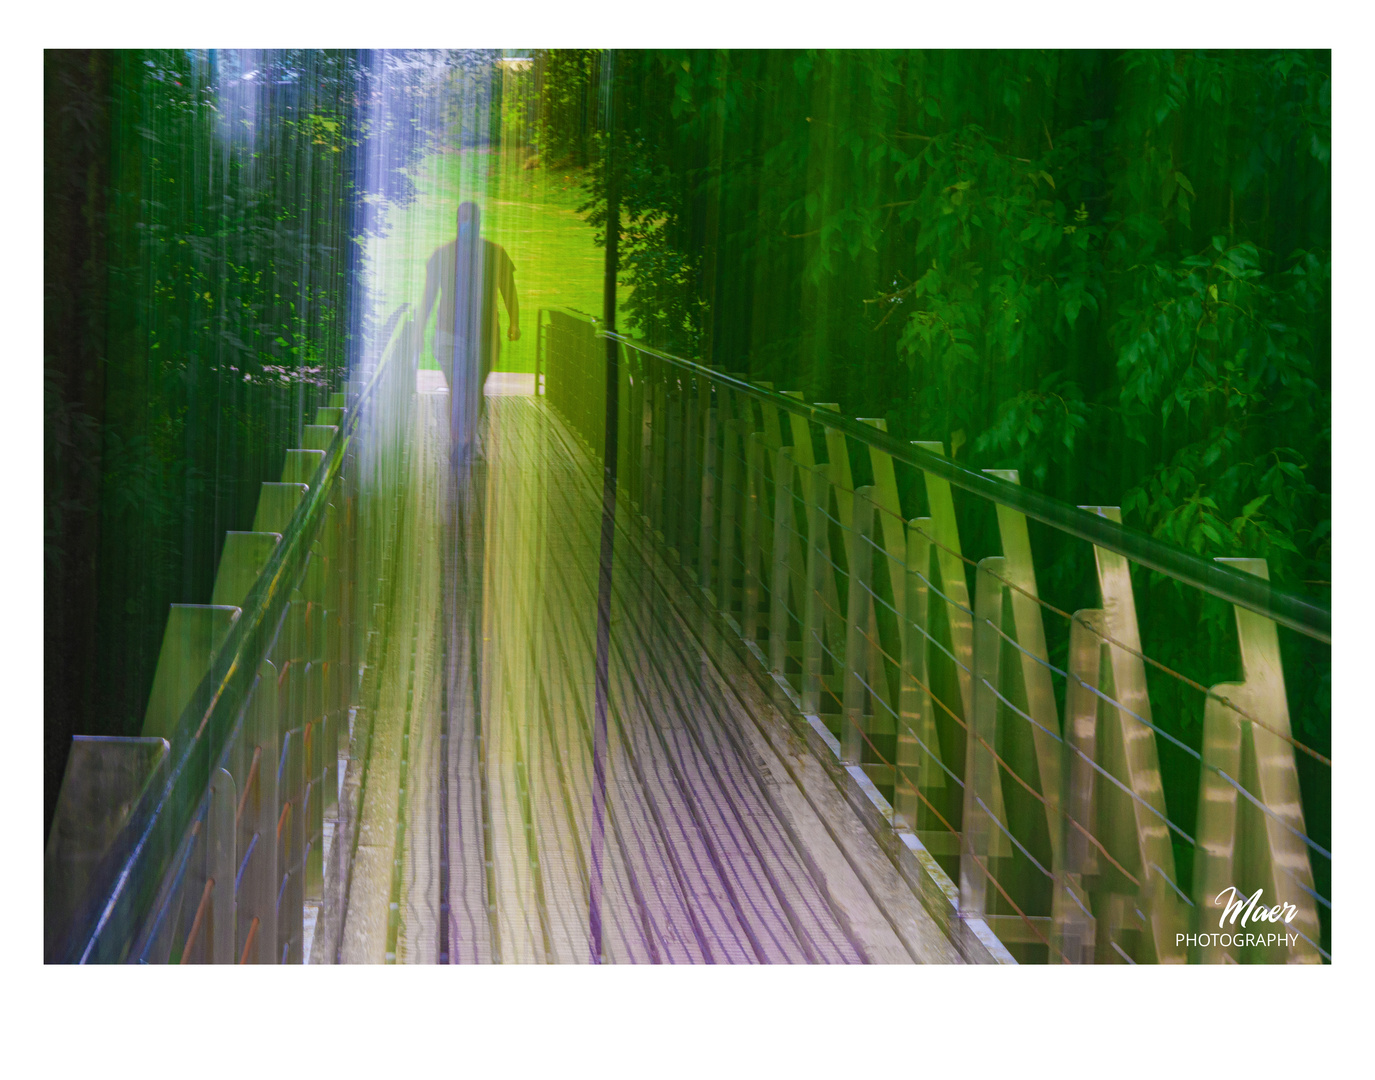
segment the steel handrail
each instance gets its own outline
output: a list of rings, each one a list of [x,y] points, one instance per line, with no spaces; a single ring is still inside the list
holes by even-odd
[[[1277,588],[1265,579],[1208,560],[1165,543],[1145,533],[1028,488],[962,467],[949,459],[904,442],[883,431],[838,413],[733,377],[696,362],[677,357],[614,332],[596,331],[596,337],[607,338],[699,377],[825,427],[837,430],[910,466],[932,474],[975,495],[1018,512],[1232,604],[1254,612],[1318,641],[1331,643],[1331,609],[1311,597]]]

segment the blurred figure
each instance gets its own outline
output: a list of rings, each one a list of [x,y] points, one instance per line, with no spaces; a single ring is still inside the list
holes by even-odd
[[[497,294],[504,300],[509,318],[508,339],[520,340],[519,311],[513,264],[504,248],[480,236],[481,212],[477,204],[465,201],[457,208],[457,237],[434,252],[427,264],[422,326],[426,326],[435,303],[439,303],[433,351],[437,363],[449,384],[451,416],[451,460],[461,464],[471,457],[478,418],[483,404],[482,387],[499,358]]]

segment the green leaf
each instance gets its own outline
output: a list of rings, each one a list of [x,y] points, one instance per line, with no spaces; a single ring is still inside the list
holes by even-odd
[[[1185,174],[1176,170],[1174,174],[1175,179],[1179,186],[1189,193],[1190,197],[1196,197],[1193,186]]]

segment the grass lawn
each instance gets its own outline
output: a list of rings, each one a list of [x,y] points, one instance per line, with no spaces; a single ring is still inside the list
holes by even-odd
[[[599,317],[602,306],[603,250],[594,243],[594,230],[575,212],[582,199],[579,173],[571,170],[550,171],[542,167],[524,169],[525,153],[518,150],[498,153],[469,150],[431,154],[414,174],[418,196],[409,206],[389,208],[387,237],[370,240],[368,254],[383,312],[408,301],[418,312],[423,299],[425,262],[434,250],[454,237],[457,204],[468,199],[482,207],[482,236],[503,246],[515,264],[522,336],[518,343],[506,340],[507,314],[499,301],[502,351],[498,370],[532,372],[535,365],[537,314],[541,307],[568,307]],[[436,367],[432,351],[434,315],[430,319],[421,367]],[[618,311],[630,290],[618,289]]]

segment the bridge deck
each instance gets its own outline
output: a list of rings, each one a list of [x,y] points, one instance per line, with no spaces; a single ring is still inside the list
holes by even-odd
[[[358,717],[346,781],[358,818],[337,958],[345,962],[588,962],[590,951],[589,883],[601,848],[603,957],[608,962],[958,962],[959,958],[807,749],[728,650],[714,644],[712,625],[631,513],[618,510],[610,642],[605,815],[598,822],[593,799],[594,670],[601,493],[599,472],[556,416],[516,380],[489,382],[481,455],[466,486],[456,488],[447,461],[447,396],[422,373],[380,670],[376,709]]]

